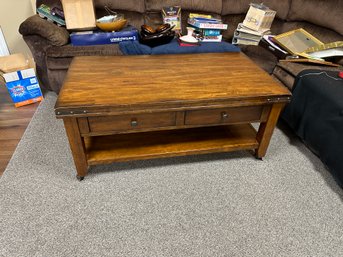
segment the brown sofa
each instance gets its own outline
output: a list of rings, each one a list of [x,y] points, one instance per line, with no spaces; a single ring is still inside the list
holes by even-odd
[[[74,46],[69,44],[69,34],[67,30],[42,19],[36,15],[25,20],[18,29],[31,50],[37,65],[37,72],[43,88],[59,92],[71,61],[74,56],[91,55],[121,55],[118,45]],[[169,0],[165,1],[149,0],[94,0],[95,9],[97,18],[106,15],[105,6],[122,13],[129,19],[130,24],[138,28],[143,24],[147,24],[155,26],[162,23],[160,11],[163,6],[180,5],[182,9],[183,28],[190,12],[209,13],[217,17],[221,17],[225,23],[229,23],[229,29],[222,35],[230,43],[237,24],[243,21],[251,0]],[[339,0],[286,0],[282,1],[272,0],[264,0],[264,4],[278,12],[271,28],[273,34],[277,34],[298,28],[303,28],[324,42],[343,40],[343,1]],[[320,69],[324,67],[290,63],[280,63],[276,57],[269,51],[259,46],[241,46],[242,50],[261,67],[288,87],[292,87],[295,76],[303,69],[312,68]],[[36,6],[44,3],[50,6],[62,6],[58,0],[36,0]]]

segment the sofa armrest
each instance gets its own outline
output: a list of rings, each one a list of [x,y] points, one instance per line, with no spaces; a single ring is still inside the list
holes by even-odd
[[[39,17],[39,15],[35,15],[28,18],[22,23],[21,24],[19,28],[19,33],[23,35],[23,36],[34,35],[38,35],[46,39],[51,45],[60,46],[67,44],[69,41],[69,35],[68,31],[64,28],[58,26],[53,23]]]

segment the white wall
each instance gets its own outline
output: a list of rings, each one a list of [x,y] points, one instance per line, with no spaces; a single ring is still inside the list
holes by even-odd
[[[26,54],[31,55],[31,53],[29,49],[19,33],[18,31],[20,23],[27,18],[35,13],[35,0],[0,0],[0,25],[4,34],[10,53],[22,53]]]

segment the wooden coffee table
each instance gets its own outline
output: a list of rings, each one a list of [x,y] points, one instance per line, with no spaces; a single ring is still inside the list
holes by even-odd
[[[81,180],[86,176],[89,165],[135,160],[248,149],[254,150],[257,158],[264,157],[281,110],[290,99],[291,93],[261,69],[242,53],[214,53],[206,54],[144,56],[106,56],[74,57],[55,107],[56,116],[63,119],[77,171],[77,178]],[[261,123],[257,132],[251,124],[255,122]]]

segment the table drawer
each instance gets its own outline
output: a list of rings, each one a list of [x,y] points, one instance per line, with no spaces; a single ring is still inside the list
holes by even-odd
[[[249,106],[247,107],[237,107],[225,108],[211,109],[201,110],[187,111],[185,117],[185,125],[198,125],[219,124],[242,123],[247,122],[251,122],[260,121],[263,109],[263,106]]]
[[[89,117],[88,120],[89,128],[90,132],[95,132],[118,131],[124,131],[144,129],[163,127],[174,126],[175,124],[176,116],[175,112],[165,112],[163,113],[157,113],[139,114],[111,116]]]

